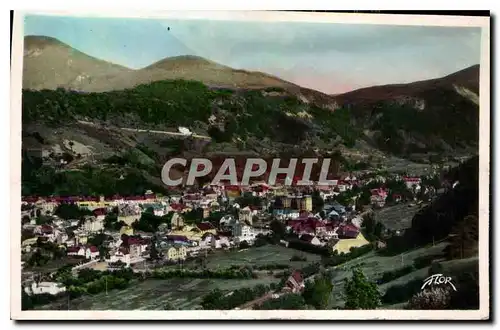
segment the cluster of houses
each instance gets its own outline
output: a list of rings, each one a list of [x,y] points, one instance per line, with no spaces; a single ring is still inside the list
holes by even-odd
[[[368,180],[361,180],[351,175],[339,179],[335,185],[325,187],[321,186],[294,188],[281,186],[271,187],[264,183],[256,183],[247,187],[216,185],[208,185],[198,190],[188,190],[176,196],[161,196],[148,191],[143,196],[79,197],[48,197],[44,198],[28,197],[22,199],[22,217],[28,217],[29,221],[23,221],[23,231],[32,231],[35,237],[22,241],[23,252],[29,253],[40,238],[58,245],[65,250],[68,258],[79,258],[92,261],[103,260],[111,266],[120,262],[128,266],[145,261],[150,257],[153,241],[163,260],[175,262],[197,255],[211,249],[226,249],[246,243],[251,246],[259,236],[271,233],[270,227],[261,221],[255,222],[260,216],[281,221],[288,232],[296,234],[299,240],[312,245],[327,247],[339,253],[348,253],[351,248],[369,244],[360,230],[361,219],[352,206],[346,207],[335,202],[325,204],[322,212],[313,215],[312,189],[317,189],[325,200],[342,192],[374,180],[383,182],[384,178],[375,177]],[[156,233],[145,233],[134,230],[132,225],[147,210],[160,217],[171,213],[170,222],[161,224]],[[93,213],[81,219],[64,220],[52,215],[60,203],[72,203]],[[240,207],[233,199],[247,194],[266,198],[267,202],[260,206]],[[117,231],[110,231],[103,228],[107,213],[117,211],[117,219],[125,224]],[[371,204],[383,207],[388,193],[384,188],[371,190]],[[89,239],[99,233],[105,233],[108,238],[105,242],[105,256],[99,248],[89,243]],[[200,208],[202,219],[195,224],[188,224],[185,220],[186,213]],[[418,190],[421,184],[420,178],[402,177],[408,188]],[[226,213],[220,220],[217,227],[206,219],[215,211],[221,211]],[[41,214],[52,216],[54,220],[49,224],[36,225],[36,217]]]

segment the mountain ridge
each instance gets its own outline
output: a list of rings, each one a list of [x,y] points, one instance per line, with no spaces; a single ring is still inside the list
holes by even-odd
[[[446,88],[458,84],[468,89],[477,94],[479,93],[479,63],[442,77],[422,80],[409,83],[391,84],[377,85],[358,89],[341,94],[331,95],[342,104],[347,103],[378,102],[378,101],[399,96],[413,96],[428,89],[437,88]]]

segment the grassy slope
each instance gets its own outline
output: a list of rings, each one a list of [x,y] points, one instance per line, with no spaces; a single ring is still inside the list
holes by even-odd
[[[272,276],[263,276],[257,279],[235,280],[203,279],[185,279],[151,280],[133,285],[125,290],[99,294],[92,296],[85,296],[71,301],[70,309],[108,310],[110,309],[119,310],[135,309],[148,310],[161,309],[168,302],[182,309],[195,309],[205,294],[216,288],[229,292],[238,288],[251,287],[261,284],[267,285],[280,281]],[[289,263],[293,267],[300,268],[312,262],[319,260],[319,256],[277,246],[263,246],[242,251],[220,252],[209,256],[207,266],[211,268],[224,268],[234,265],[260,265]],[[67,301],[60,301],[43,307],[44,310],[59,309],[67,309]],[[307,261],[301,262],[290,262],[289,259],[294,255],[307,256]]]
[[[343,299],[344,279],[350,277],[352,273],[352,268],[357,267],[361,268],[369,280],[374,281],[378,280],[384,272],[397,269],[405,266],[412,265],[414,260],[419,257],[436,254],[443,250],[447,244],[441,243],[434,246],[420,248],[400,255],[392,256],[381,256],[376,254],[376,252],[372,252],[341,265],[337,266],[332,269],[334,287],[332,293],[330,303],[331,307],[343,307]],[[423,268],[388,283],[379,286],[379,289],[382,294],[391,286],[401,281],[406,282],[411,279],[422,277],[423,278],[427,277],[427,268]]]

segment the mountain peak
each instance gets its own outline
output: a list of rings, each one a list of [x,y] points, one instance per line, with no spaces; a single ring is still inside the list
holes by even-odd
[[[199,56],[193,55],[183,55],[179,56],[168,57],[158,61],[148,66],[143,69],[166,69],[168,70],[183,66],[191,66],[210,65],[224,67],[224,66]]]
[[[43,48],[47,46],[61,46],[70,48],[70,46],[66,44],[55,38],[47,36],[31,35],[27,36],[25,36],[24,41],[25,48],[27,49],[35,47],[39,48]]]

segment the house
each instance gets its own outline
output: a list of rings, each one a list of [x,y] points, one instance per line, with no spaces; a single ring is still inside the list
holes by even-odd
[[[403,180],[406,185],[408,189],[412,190],[413,189],[419,190],[420,189],[421,179],[418,177],[410,177],[407,176],[403,177]]]
[[[135,204],[129,203],[123,203],[125,204],[120,204],[118,207],[118,215],[117,220],[118,222],[122,221],[128,225],[130,225],[140,218],[141,216],[141,210],[139,206]]]
[[[107,213],[107,209],[105,208],[97,208],[92,211],[94,217],[99,221],[104,221],[105,218]]]
[[[44,224],[44,225],[37,226],[34,231],[35,234],[47,237],[52,235],[54,231],[54,229],[52,226]]]
[[[109,264],[113,264],[119,262],[124,263],[127,267],[130,266],[131,262],[131,257],[128,249],[124,247],[120,247],[114,252],[116,253],[111,254],[110,258],[105,261]]]
[[[353,238],[344,238],[333,240],[330,242],[329,246],[331,247],[332,251],[333,252],[337,251],[337,253],[345,253],[345,254],[349,253],[351,248],[353,248],[360,247],[371,243],[367,240],[366,239],[361,232],[358,232],[356,236]]]
[[[184,246],[172,246],[167,249],[165,256],[168,261],[172,261],[185,260],[187,256],[187,248]]]
[[[289,277],[285,283],[285,288],[282,290],[286,291],[290,291],[293,293],[298,293],[303,291],[305,287],[304,280],[300,271],[295,270]]]
[[[318,246],[323,244],[321,242],[316,236],[308,234],[304,234],[300,236],[300,240],[310,244]]]
[[[42,282],[38,283],[34,282],[29,286],[24,288],[24,291],[29,295],[47,294],[56,295],[58,294],[66,291],[66,287],[63,284],[54,282]]]
[[[216,235],[214,236],[212,236],[211,243],[211,247],[215,249],[219,249],[230,246],[230,242],[228,238],[226,236]]]
[[[209,222],[202,222],[198,224],[197,223],[196,227],[202,235],[206,233],[216,234],[216,228]]]
[[[143,204],[142,207],[143,211],[150,210],[152,210],[153,214],[160,217],[165,215],[167,212],[166,213],[166,208],[161,204],[157,203],[153,203],[155,204]]]
[[[84,231],[91,233],[98,232],[104,229],[104,223],[103,218],[98,219],[97,217],[93,216],[87,216],[84,221],[83,226]]]
[[[226,214],[221,218],[219,222],[219,226],[223,228],[232,228],[237,221],[234,216],[230,214]]]
[[[296,209],[280,209],[274,208],[273,211],[273,215],[278,219],[284,219],[288,218],[293,219],[299,218],[300,214],[300,212]]]
[[[202,214],[203,219],[205,219],[209,217],[210,215],[210,211],[212,210],[208,207],[204,207],[202,208],[203,212],[203,216]]]
[[[69,247],[67,250],[67,255],[75,257],[75,256],[84,257],[85,259],[89,259],[93,260],[99,258],[100,253],[99,252],[98,248],[95,246],[72,246],[74,247]]]
[[[381,208],[385,206],[385,202],[387,197],[387,193],[385,190],[381,189],[373,189],[371,192],[370,201],[372,205],[376,207]]]
[[[36,244],[38,239],[38,237],[34,237],[32,238],[27,239],[23,241],[22,240],[21,246],[23,251],[28,252],[30,252],[32,248],[32,246]]]
[[[184,220],[182,216],[177,212],[176,212],[172,215],[171,222],[171,228],[174,229],[178,229],[183,227],[184,225]]]
[[[302,196],[300,199],[300,208],[301,210],[312,211],[313,207],[312,202],[312,197],[308,195],[306,196]]]
[[[143,239],[134,237],[129,237],[128,241],[129,251],[131,258],[136,258],[142,256],[144,252],[145,253],[149,246],[149,242]]]
[[[168,248],[165,254],[165,257],[167,261],[177,261],[178,259],[178,252],[176,248],[175,247],[172,247]]]
[[[344,238],[351,239],[357,237],[359,232],[359,228],[350,223],[346,223],[348,224],[342,224],[338,226],[337,230],[337,234],[338,234],[340,238]]]
[[[238,220],[244,223],[246,222],[251,225],[252,223],[253,218],[252,214],[252,211],[248,206],[244,208],[239,210],[238,215]]]
[[[185,236],[181,235],[169,235],[166,237],[167,241],[168,241],[174,244],[179,245],[191,245],[191,242],[189,238]]]

